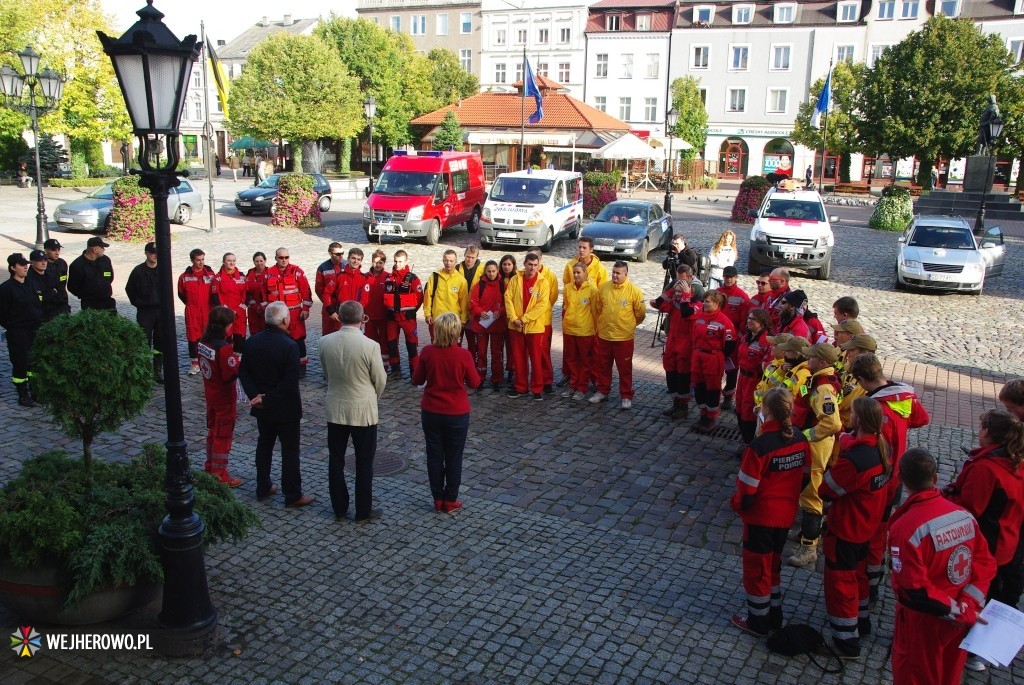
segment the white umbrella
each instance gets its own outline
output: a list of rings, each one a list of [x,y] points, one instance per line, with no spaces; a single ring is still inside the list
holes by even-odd
[[[626,190],[629,191],[629,171],[628,162],[633,159],[644,159],[649,164],[651,160],[664,160],[665,156],[664,150],[654,148],[633,134],[628,133],[609,143],[593,154],[595,158],[626,161]],[[653,187],[653,183],[649,180],[649,176],[646,172],[640,184],[648,184]]]

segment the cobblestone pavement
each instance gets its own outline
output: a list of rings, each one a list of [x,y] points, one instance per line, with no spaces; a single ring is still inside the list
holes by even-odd
[[[231,471],[247,481],[236,493],[262,517],[264,526],[243,543],[216,547],[207,556],[211,593],[218,607],[224,647],[207,660],[169,660],[141,653],[51,652],[20,660],[9,651],[0,660],[0,682],[233,683],[271,682],[548,683],[784,683],[889,682],[886,656],[892,629],[892,597],[888,592],[861,662],[849,664],[844,677],[826,676],[803,658],[792,660],[769,654],[762,643],[731,628],[727,618],[743,608],[739,552],[740,526],[726,504],[738,464],[731,416],[713,438],[688,432],[693,420],[669,421],[659,414],[666,404],[658,347],[652,348],[653,314],[638,337],[635,362],[637,398],[631,411],[552,398],[539,404],[489,392],[472,395],[473,416],[464,472],[464,513],[448,516],[433,514],[426,479],[417,390],[406,381],[390,383],[382,400],[378,459],[402,458],[409,468],[375,480],[375,497],[386,512],[382,522],[362,527],[335,521],[327,500],[326,443],[321,409],[326,388],[315,361],[303,386],[305,413],[302,435],[304,489],[319,496],[315,506],[286,511],[280,498],[257,504],[253,490],[256,424],[243,414],[237,424]],[[856,294],[867,326],[878,335],[889,375],[915,384],[936,420],[911,438],[940,456],[943,481],[951,476],[964,446],[975,444],[973,425],[980,410],[991,406],[1005,375],[1022,373],[1020,316],[1021,240],[1011,240],[1007,272],[982,298],[896,293],[890,280],[896,237],[863,229],[866,211],[840,208],[834,281],[797,280],[825,319],[839,294]],[[323,259],[330,239],[365,248],[353,202],[329,214],[326,228],[303,232],[268,228],[266,219],[225,215],[217,234],[175,226],[175,269],[184,269],[188,249],[202,245],[212,264],[224,250],[238,251],[241,264],[253,250],[288,246],[295,262],[311,272]],[[55,445],[77,451],[76,443],[55,433],[42,410],[18,410],[10,383],[0,383],[0,479],[16,474],[20,459]],[[163,442],[163,399],[158,393],[146,413],[114,435],[101,435],[94,450],[99,458],[124,458],[140,452],[142,442]],[[784,569],[787,619],[825,626],[820,565],[815,571]],[[677,215],[691,243],[704,248],[726,227],[728,201],[702,204],[677,200]],[[186,430],[193,458],[200,453],[205,430],[201,381],[185,377]],[[659,252],[646,265],[631,265],[631,276],[652,298],[662,283]],[[405,245],[421,277],[439,265],[442,246]],[[120,285],[142,251],[135,245],[110,248]],[[544,261],[559,273],[573,246],[562,241]],[[462,229],[444,237],[442,245],[460,247],[476,241]],[[59,236],[74,257],[87,236]],[[134,628],[151,620],[153,608],[119,625]],[[6,350],[0,352],[0,377],[10,376]],[[13,629],[16,619],[0,613],[4,628]],[[0,234],[0,252],[16,239]],[[745,260],[745,233],[740,230],[741,263]],[[123,315],[133,314],[118,292]],[[1011,682],[1004,670],[992,682]],[[984,682],[971,673],[964,682]]]

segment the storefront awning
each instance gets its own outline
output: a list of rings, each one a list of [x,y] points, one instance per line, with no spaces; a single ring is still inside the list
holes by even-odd
[[[543,148],[545,152],[558,152],[582,154],[591,154],[597,151],[598,148],[569,147],[561,146],[551,146],[545,145]]]
[[[557,133],[529,131],[523,136],[517,131],[506,130],[504,131],[472,131],[468,133],[467,142],[471,145],[519,145],[521,141],[526,145],[557,146],[571,146],[571,133]]]
[[[675,151],[692,149],[692,145],[683,139],[678,137],[672,137],[672,149]],[[653,147],[663,147],[667,149],[669,145],[669,139],[666,137],[651,136],[649,139],[649,144]]]

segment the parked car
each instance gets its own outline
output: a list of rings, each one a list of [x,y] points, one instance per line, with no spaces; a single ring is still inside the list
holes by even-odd
[[[531,170],[501,174],[494,180],[480,219],[480,245],[507,245],[540,246],[544,253],[550,251],[554,240],[564,235],[575,239],[583,225],[582,175],[578,172],[553,170]]]
[[[69,230],[91,231],[106,230],[109,224],[109,217],[113,204],[112,182],[96,188],[82,199],[66,202],[58,206],[54,214],[54,220],[60,226]],[[189,180],[181,179],[179,187],[170,189],[167,204],[168,214],[172,222],[180,224],[188,223],[194,214],[201,214],[203,210],[203,199],[200,193]]]
[[[273,214],[278,190],[278,183],[285,174],[273,174],[258,185],[241,191],[237,193],[234,203],[236,207],[242,214],[249,215],[256,213]],[[330,183],[322,174],[309,174],[314,180],[314,191],[318,197],[318,205],[321,212],[327,212],[330,208],[332,199]]]
[[[765,268],[784,267],[802,269],[822,280],[830,279],[834,235],[830,224],[839,221],[838,216],[829,216],[820,196],[816,191],[803,189],[793,178],[780,182],[778,187],[770,189],[759,208],[749,211],[754,220],[749,239],[748,274],[760,275]]]
[[[605,206],[594,220],[582,230],[581,235],[591,237],[594,241],[594,251],[599,257],[632,258],[639,262],[645,262],[650,250],[665,247],[672,241],[672,220],[670,215],[664,213],[661,206],[653,202],[634,200],[621,200],[612,202]]]
[[[979,296],[982,292],[986,278],[1002,275],[1006,251],[1002,230],[998,227],[989,228],[979,240],[973,233],[971,225],[965,218],[957,216],[915,216],[898,240],[895,287],[901,289],[909,287],[934,290],[966,291]]]

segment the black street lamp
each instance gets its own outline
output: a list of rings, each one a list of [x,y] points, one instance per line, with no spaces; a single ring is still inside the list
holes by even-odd
[[[368,191],[372,192],[374,184],[373,181],[373,159],[374,155],[373,138],[374,118],[375,120],[377,102],[371,94],[364,102],[364,113],[369,123],[369,180]]]
[[[164,387],[167,426],[166,499],[167,514],[159,529],[164,575],[163,604],[158,619],[162,632],[156,646],[166,654],[185,655],[200,653],[212,645],[217,633],[217,610],[210,601],[202,544],[205,525],[194,511],[193,483],[184,434],[175,321],[170,229],[167,205],[169,190],[180,185],[176,169],[179,159],[179,124],[192,68],[199,57],[202,45],[192,34],[180,42],[162,22],[163,15],[147,0],[147,6],[137,12],[140,19],[117,40],[97,31],[105,53],[111,58],[140,147],[139,164],[140,185],[150,189],[154,204],[160,307],[159,332],[162,344],[165,381]]]
[[[678,122],[679,113],[675,108],[671,108],[666,113],[666,130],[669,140],[668,154],[666,168],[666,187],[663,205],[663,209],[666,214],[670,214],[672,210],[672,199],[671,195],[673,184],[673,156],[672,147],[675,128]]]
[[[974,233],[979,236],[983,235],[985,230],[985,214],[987,195],[993,181],[993,173],[996,161],[995,156],[995,143],[1004,128],[1004,120],[996,113],[987,123],[987,131],[983,131],[987,136],[986,145],[988,156],[986,174],[986,182],[984,186],[974,229]]]
[[[5,106],[29,116],[34,137],[37,201],[37,211],[36,220],[37,230],[35,248],[41,250],[48,237],[48,227],[42,188],[40,156],[40,136],[38,124],[38,118],[57,108],[61,97],[65,78],[50,68],[39,71],[41,56],[30,47],[26,47],[23,51],[16,53],[20,59],[23,72],[19,73],[11,67],[6,65],[0,68],[0,84]],[[28,85],[28,99],[24,97],[24,87]],[[37,89],[41,97],[37,101]]]

